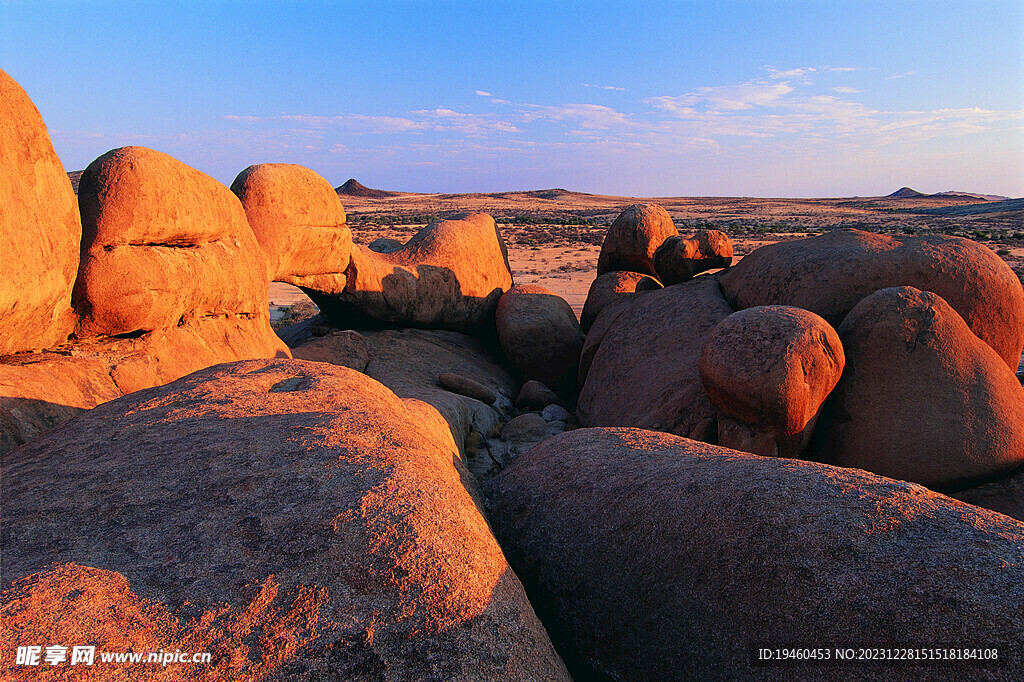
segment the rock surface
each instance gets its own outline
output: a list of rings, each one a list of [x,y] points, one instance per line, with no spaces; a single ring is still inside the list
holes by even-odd
[[[976,335],[990,345],[1012,369],[1016,370],[1024,347],[1024,291],[1018,278],[1005,262],[985,246],[963,238],[940,236],[889,236],[849,229],[833,231],[817,237],[773,244],[757,249],[721,276],[721,284],[727,299],[737,309],[763,305],[790,305],[816,312],[836,328],[860,300],[880,289],[899,286],[911,286],[938,294],[957,311]]]
[[[343,276],[349,264],[352,241],[344,209],[337,194],[328,181],[310,169],[294,164],[275,163],[250,166],[237,175],[231,187],[242,203],[248,222],[266,256],[270,280],[287,282],[299,286],[316,286],[318,275]]]
[[[588,339],[588,346],[581,360],[581,373],[586,377],[577,404],[577,415],[584,426],[628,426],[669,432],[713,443],[717,433],[716,413],[701,383],[698,366],[705,341],[717,324],[733,312],[722,296],[717,280],[706,276],[648,293],[606,310],[597,320]]]
[[[400,248],[386,253],[378,253],[358,245],[353,245],[349,267],[344,277],[322,277],[301,287],[325,314],[344,327],[392,326],[434,328],[471,332],[489,329],[498,298],[513,285],[504,242],[491,216],[484,214],[474,214],[462,220],[444,220],[428,225]]]
[[[505,355],[526,380],[538,380],[556,391],[571,390],[575,385],[580,356],[585,336],[570,305],[563,299],[546,288],[538,285],[516,285],[502,296],[495,311],[495,324],[498,342]]]
[[[493,391],[485,386],[474,380],[456,373],[445,372],[438,375],[438,384],[443,388],[454,393],[475,399],[480,401],[487,405],[493,404],[497,399],[497,394]]]
[[[608,230],[599,255],[597,276],[613,271],[630,271],[657,276],[653,260],[656,249],[668,238],[679,234],[671,217],[663,207],[655,204],[636,204],[626,208],[615,220]]]
[[[645,274],[626,271],[613,271],[597,276],[590,287],[580,317],[581,328],[586,332],[590,329],[600,312],[613,303],[631,298],[638,293],[660,289],[662,285],[659,281]]]
[[[787,459],[757,457],[668,435],[631,429],[583,429],[560,434],[534,447],[488,483],[492,527],[575,679],[881,679],[906,676],[953,680],[979,676],[1010,680],[1024,675],[1024,660],[1017,655],[1024,614],[1018,607],[1024,597],[1024,525],[1004,516],[964,504],[917,486],[858,471]],[[823,642],[875,647],[905,647],[912,642],[1000,642],[1000,665],[913,664],[841,666],[801,665],[754,667],[750,662],[756,646]]]
[[[370,360],[369,350],[365,337],[357,331],[333,329],[321,337],[311,336],[293,350],[293,358],[298,359],[329,363],[350,368],[360,372],[364,372]]]
[[[806,310],[785,306],[759,306],[737,312],[725,318],[713,329],[704,345],[699,365],[701,381],[712,403],[719,411],[717,445],[765,456],[799,457],[811,438],[822,405],[842,375],[846,358],[837,333],[824,319]]]
[[[566,679],[565,671],[477,506],[462,485],[458,454],[446,428],[420,419],[409,404],[363,374],[319,363],[286,360],[242,362],[210,368],[169,385],[107,403],[4,457],[3,585],[10,586],[2,612],[4,651],[32,643],[90,643],[100,650],[184,650],[212,652],[212,662],[197,669],[167,669],[174,679]],[[1,676],[17,673],[13,655],[3,656]],[[38,673],[64,675],[67,669],[41,667]]]
[[[653,259],[658,278],[665,286],[687,281],[702,272],[712,269],[730,267],[733,256],[733,244],[725,233],[718,230],[701,230],[688,240],[677,236],[667,238],[656,250]]]
[[[1020,521],[1024,521],[1024,467],[998,479],[948,494],[955,499],[1004,514]]]
[[[1024,389],[995,352],[974,335],[957,312],[936,294],[907,287],[883,289],[864,299],[852,310],[838,330],[846,355],[846,371],[819,417],[816,458],[835,465],[862,468],[886,476],[917,482],[941,490],[1009,472],[1024,461]]]
[[[542,409],[549,405],[564,405],[561,399],[543,383],[535,380],[530,380],[523,383],[516,401],[516,406],[520,408],[526,407],[537,409]]]
[[[65,342],[75,327],[76,319],[71,306],[71,293],[77,272],[82,231],[76,200],[68,177],[54,150],[45,125],[37,109],[23,89],[6,73],[0,69],[0,182],[0,250],[3,275],[0,279],[0,355],[55,346]]]

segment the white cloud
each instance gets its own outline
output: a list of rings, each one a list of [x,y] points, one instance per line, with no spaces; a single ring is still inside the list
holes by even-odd
[[[475,93],[476,95],[486,97],[490,97],[494,96],[490,93],[485,91],[480,90],[476,90]]]
[[[817,70],[812,67],[804,67],[786,70],[779,70],[769,65],[762,67],[769,72],[769,78],[774,80],[787,79],[795,79],[799,78],[804,79],[811,73]]]
[[[831,88],[834,91],[839,93],[848,94],[863,92],[862,90],[853,87],[847,86],[838,86]]]
[[[608,90],[619,91],[625,91],[625,87],[620,87],[609,85],[598,85],[586,83],[582,83],[584,87]]]
[[[738,110],[751,109],[757,106],[774,106],[786,95],[793,92],[794,88],[786,83],[771,83],[763,81],[750,81],[745,83],[724,86],[702,87],[679,97],[665,96],[650,98],[644,102],[655,104],[658,108],[679,113],[692,113],[698,105],[711,110]]]
[[[823,68],[825,71],[834,72],[851,72],[863,70],[859,67],[839,67],[827,66]]]
[[[910,76],[915,74],[917,72],[913,71],[909,71],[899,74],[891,75],[884,78],[887,80],[891,80],[898,79]]]

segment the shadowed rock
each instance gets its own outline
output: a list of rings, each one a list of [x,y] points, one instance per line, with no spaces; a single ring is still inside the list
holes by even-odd
[[[656,290],[662,288],[662,284],[654,278],[641,273],[625,271],[612,271],[601,275],[595,278],[590,287],[580,317],[580,325],[585,332],[589,331],[600,312],[613,303],[630,298],[637,293]]]
[[[563,299],[544,287],[537,285],[515,285],[500,298],[495,314],[495,324],[498,342],[505,355],[526,380],[537,380],[556,390],[571,390],[575,385],[580,356],[585,336],[570,305]]]
[[[89,643],[103,650],[183,650],[212,652],[211,664],[171,670],[174,679],[565,679],[564,669],[474,501],[464,488],[457,450],[444,423],[421,419],[415,402],[403,401],[380,384],[356,372],[319,363],[286,360],[242,362],[210,368],[174,383],[107,403],[4,457],[3,585],[10,586],[1,615],[5,644]],[[21,675],[13,656],[0,658],[0,676]]]
[[[599,255],[597,271],[598,276],[611,271],[630,271],[657,276],[653,260],[656,249],[669,237],[678,236],[678,231],[670,216],[661,206],[654,204],[636,204],[626,208],[615,220],[608,230]]]
[[[700,273],[712,269],[729,267],[732,263],[733,246],[728,236],[719,230],[701,230],[688,240],[675,236],[667,238],[656,250],[653,259],[655,269],[661,282],[666,286],[689,280]]]
[[[717,433],[716,413],[701,383],[698,366],[705,340],[717,324],[733,312],[722,296],[717,281],[705,276],[681,284],[650,292],[607,308],[596,320],[581,358],[580,373],[586,377],[577,402],[577,415],[584,426],[629,426],[670,432],[706,441],[714,441]]]
[[[910,484],[859,471],[788,459],[759,457],[668,435],[631,429],[582,429],[551,437],[520,457],[487,485],[494,531],[575,679],[659,680],[676,679],[889,679],[900,677],[955,680],[980,676],[1009,680],[1024,676],[1019,642],[1024,620],[1019,604],[1024,597],[1024,524]],[[750,664],[756,647],[780,647],[784,642],[811,646],[842,642],[851,647],[907,647],[909,643],[998,642],[1000,663],[886,663],[834,667],[817,663],[756,667]]]
[[[534,380],[528,380],[522,386],[515,403],[517,407],[521,408],[525,407],[541,410],[549,405],[564,405],[564,402],[549,388],[541,382]]]
[[[239,173],[230,188],[240,199],[248,221],[261,247],[266,255],[270,280],[287,282],[299,286],[316,286],[317,275],[343,276],[349,264],[352,241],[344,210],[337,194],[328,181],[310,169],[298,165],[277,163],[253,165]]]
[[[1024,522],[1024,466],[1007,475],[986,483],[959,491],[949,493],[950,496],[961,501],[998,512]]]
[[[357,245],[353,246],[348,271],[336,278],[323,277],[302,288],[324,313],[342,326],[372,326],[387,325],[447,329],[459,331],[477,331],[488,326],[499,298],[513,284],[505,246],[492,217],[485,214],[474,214],[462,220],[446,220],[429,224],[399,249],[383,254]]]
[[[1018,278],[1005,262],[989,249],[971,240],[944,236],[886,236],[855,230],[837,230],[820,236],[761,247],[745,257],[721,276],[722,290],[735,309],[764,305],[788,305],[803,308],[822,316],[836,328],[860,300],[880,289],[898,286],[910,286],[938,294],[956,310],[976,335],[991,346],[1013,370],[1017,368],[1024,345],[1024,291]]]
[[[45,125],[37,109],[22,88],[0,69],[0,240],[0,355],[55,346],[65,342],[75,327],[76,319],[71,307],[71,292],[78,269],[79,248],[82,232],[76,200],[68,177],[54,150]]]
[[[699,366],[701,381],[711,401],[719,411],[717,444],[730,448],[766,456],[798,457],[810,440],[822,405],[842,375],[845,362],[843,349],[836,331],[820,317],[806,310],[785,306],[762,306],[739,311],[725,318],[711,332],[704,345]]]
[[[828,463],[859,468],[941,489],[966,484],[1010,471],[1024,461],[1024,389],[995,352],[972,333],[958,313],[936,294],[906,286],[881,290],[864,299],[849,313],[838,331],[846,354],[846,371],[822,411],[818,424],[817,458]]]

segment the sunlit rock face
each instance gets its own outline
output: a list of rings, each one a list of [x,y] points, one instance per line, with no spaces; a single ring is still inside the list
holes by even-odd
[[[615,220],[609,228],[600,251],[597,269],[597,276],[613,271],[628,271],[657,276],[654,263],[654,256],[657,249],[668,237],[678,237],[678,231],[671,217],[663,207],[655,204],[636,204],[626,208]]]
[[[181,649],[212,652],[212,663],[172,670],[173,679],[568,679],[559,660],[464,482],[468,478],[446,422],[418,401],[400,399],[383,385],[353,370],[323,363],[261,360],[215,366],[168,385],[106,403],[9,454],[4,461],[3,585],[10,587],[2,614],[5,647],[37,642],[88,642],[103,650]],[[0,660],[5,676],[14,670],[13,655]]]
[[[0,71],[0,227],[0,355],[55,346],[65,342],[75,326],[75,317],[71,308],[71,291],[78,270],[79,248],[82,230],[77,205],[70,181],[54,150],[46,127],[38,111],[23,89],[6,72]]]

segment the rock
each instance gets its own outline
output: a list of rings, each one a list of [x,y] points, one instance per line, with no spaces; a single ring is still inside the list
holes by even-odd
[[[175,679],[430,679],[567,679],[563,668],[475,503],[462,484],[466,476],[446,427],[421,420],[406,402],[361,373],[320,363],[286,360],[242,362],[210,368],[169,385],[109,402],[9,454],[5,459],[2,585],[7,586],[0,630],[5,643],[91,644],[101,651],[210,651],[212,663],[168,669]],[[1,677],[22,676],[13,655],[0,658]]]
[[[503,440],[532,444],[545,439],[551,436],[551,431],[547,422],[539,413],[528,412],[511,419],[504,427],[502,431]]]
[[[558,420],[548,422],[548,426],[554,436],[567,430],[568,426],[566,421]]]
[[[454,373],[446,373],[439,374],[438,381],[439,385],[446,390],[478,400],[488,405],[492,404],[497,400],[497,396],[492,390],[470,378]]]
[[[846,358],[837,333],[824,319],[806,310],[785,306],[759,306],[734,313],[723,320],[713,329],[705,342],[699,364],[701,381],[712,403],[719,411],[717,445],[765,456],[799,457],[811,438],[822,405],[842,375]]]
[[[595,320],[586,336],[580,358],[580,362],[578,370],[577,389],[581,390],[585,383],[593,358],[600,346],[606,333],[614,324],[617,319],[622,313],[631,308],[631,297],[615,301],[602,310]]]
[[[549,405],[565,405],[557,395],[541,382],[534,380],[529,380],[524,383],[520,391],[516,401],[516,406],[520,408],[525,408],[542,409]]]
[[[783,667],[751,665],[756,646],[793,646],[907,647],[910,643],[1005,642],[1010,652],[1023,629],[1024,524],[909,484],[858,471],[789,459],[759,457],[664,434],[628,429],[587,429],[567,432],[540,443],[487,484],[492,528],[575,679],[661,680],[672,679],[881,679],[910,676],[953,680],[981,676],[1010,680],[1024,675],[1024,660],[1010,653],[1002,663],[874,663],[869,667],[793,662]]]
[[[819,417],[816,458],[832,464],[865,469],[883,475],[916,482],[937,489],[961,486],[1007,472],[1024,462],[1024,389],[994,351],[971,332],[962,318],[938,295],[905,286],[878,291],[857,304],[838,329],[846,355],[846,370]]]
[[[544,287],[537,285],[515,285],[500,298],[495,314],[495,324],[499,346],[512,364],[526,380],[537,380],[557,391],[571,390],[575,385],[579,359],[585,336],[570,305],[563,299]]]
[[[653,260],[656,249],[669,237],[679,235],[671,216],[661,206],[654,204],[636,204],[628,207],[616,218],[607,233],[599,255],[597,271],[598,276],[611,271],[631,271],[656,276]]]
[[[582,424],[588,426],[629,426],[664,431],[706,441],[714,441],[717,433],[716,413],[701,383],[698,366],[705,341],[718,323],[733,312],[722,296],[716,279],[705,276],[677,285],[648,293],[606,310],[597,319],[591,333],[596,339],[581,358],[581,372],[586,377],[577,404],[577,414]],[[588,352],[590,356],[590,366],[583,368]]]
[[[462,220],[445,220],[429,224],[399,249],[386,253],[378,253],[357,245],[353,245],[349,270],[337,278],[322,277],[301,287],[324,314],[343,327],[371,327],[384,325],[444,329],[467,332],[489,329],[498,299],[513,284],[504,242],[491,216],[484,214],[474,214]]]
[[[677,236],[668,237],[656,250],[653,259],[658,278],[666,286],[689,280],[700,273],[711,269],[728,267],[732,264],[733,246],[728,236],[719,230],[701,230],[688,240]]]
[[[640,273],[625,271],[612,271],[598,276],[591,285],[580,318],[581,329],[588,332],[600,312],[614,302],[630,298],[637,293],[656,290],[662,288],[661,283],[652,277]]]
[[[372,241],[368,245],[369,250],[379,253],[390,253],[401,249],[404,245],[402,242],[394,239],[381,237]]]
[[[293,358],[298,359],[329,363],[350,368],[360,372],[364,372],[370,360],[370,356],[365,337],[358,332],[350,330],[340,330],[336,329],[321,337],[313,336],[307,341],[296,347],[293,353]]]
[[[836,328],[860,300],[880,289],[899,286],[910,286],[935,293],[947,301],[961,316],[976,335],[990,345],[1013,370],[1017,368],[1024,345],[1024,291],[1019,280],[1006,263],[988,248],[974,241],[948,236],[887,236],[855,230],[837,230],[817,237],[777,243],[757,249],[723,274],[720,279],[726,298],[737,309],[763,305],[790,305],[816,312]]]
[[[1024,468],[1019,468],[1009,474],[989,482],[962,490],[948,493],[952,497],[960,501],[1004,514],[1020,521],[1024,521]]]
[[[343,277],[349,265],[352,241],[344,210],[337,194],[328,181],[310,169],[295,164],[271,163],[250,166],[238,174],[230,188],[242,203],[249,224],[266,256],[270,280],[287,282],[299,286],[317,286],[317,276]]]
[[[54,150],[45,125],[37,109],[22,88],[4,71],[0,70],[0,182],[0,248],[3,276],[0,280],[0,355],[55,346],[66,341],[77,323],[71,307],[71,293],[77,272],[82,231],[76,200],[68,177]]]
[[[568,410],[561,406],[556,404],[545,406],[541,411],[541,415],[547,422],[558,421],[563,421],[569,418],[570,414]]]

